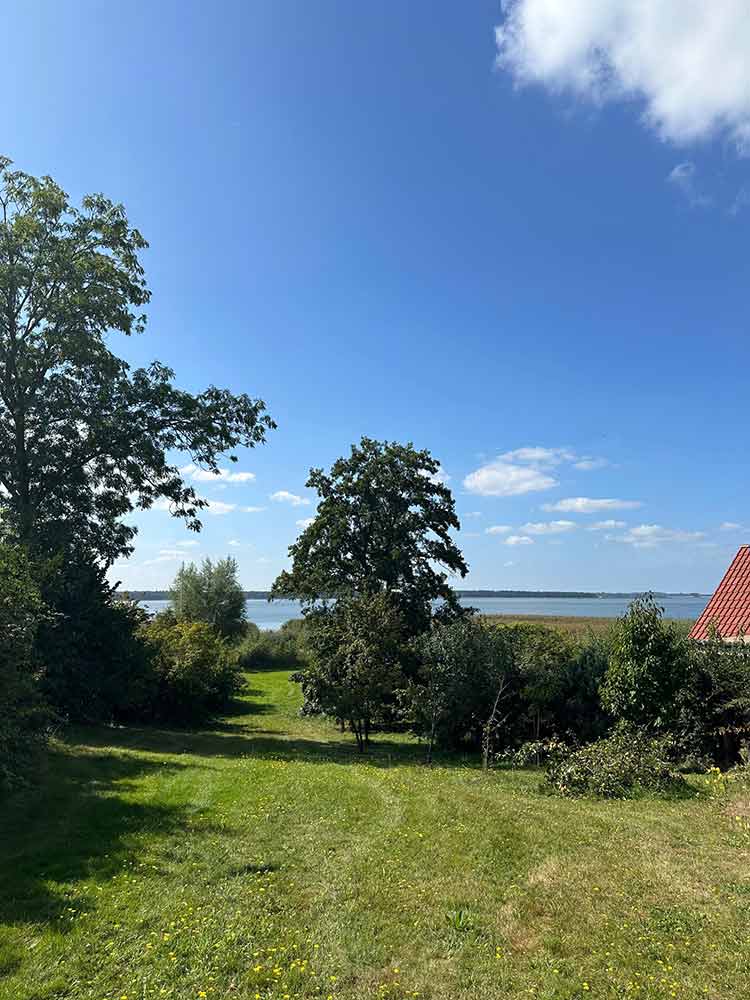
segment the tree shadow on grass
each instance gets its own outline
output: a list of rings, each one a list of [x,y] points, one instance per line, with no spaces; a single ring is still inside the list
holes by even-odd
[[[269,759],[310,763],[369,764],[380,767],[424,764],[426,747],[418,744],[406,744],[384,738],[376,738],[367,752],[359,753],[354,742],[328,741],[288,735],[282,731],[253,729],[245,731],[236,726],[228,726],[218,731],[183,731],[141,727],[109,729],[87,729],[79,735],[87,746],[128,749],[159,754],[182,754],[209,757]],[[475,762],[463,755],[440,755],[435,758],[436,767],[471,768]]]
[[[64,893],[71,883],[89,879],[106,879],[123,870],[123,864],[134,854],[130,840],[135,833],[167,836],[186,827],[187,811],[180,806],[135,802],[130,795],[140,779],[151,772],[176,771],[184,766],[177,762],[162,763],[109,753],[71,752],[61,745],[49,749],[43,769],[33,787],[20,791],[0,803],[2,818],[0,829],[0,923],[12,924],[60,920],[59,929],[66,929],[64,918],[70,901]],[[77,893],[74,905],[78,910],[95,908],[96,900]]]
[[[272,703],[256,700],[266,692],[246,686],[242,689],[241,697],[234,698],[223,714],[227,718],[235,718],[243,716],[261,715],[274,713],[278,710]]]

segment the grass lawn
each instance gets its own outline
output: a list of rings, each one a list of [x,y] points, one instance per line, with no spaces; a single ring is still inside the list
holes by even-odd
[[[696,796],[684,801],[592,802],[543,797],[535,773],[482,773],[458,758],[427,770],[418,747],[401,737],[379,739],[372,761],[358,761],[350,739],[326,724],[297,717],[298,692],[283,672],[251,674],[248,695],[235,714],[211,731],[190,734],[138,729],[79,729],[54,746],[38,788],[16,795],[0,812],[0,996],[1,1000],[209,998],[426,998],[456,1000],[483,998],[717,998],[739,1000],[750,993],[750,838],[746,803],[731,804],[708,796],[705,781],[695,779]]]

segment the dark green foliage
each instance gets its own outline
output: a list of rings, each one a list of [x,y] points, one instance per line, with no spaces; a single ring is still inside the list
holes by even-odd
[[[739,762],[742,745],[750,741],[750,645],[744,642],[726,643],[714,636],[707,641],[691,643],[689,649],[689,668],[686,682],[678,697],[679,716],[674,733],[676,743],[684,760],[696,768],[704,768],[713,764],[729,767]]]
[[[678,696],[686,685],[689,669],[687,640],[676,627],[663,621],[663,611],[649,594],[633,601],[624,617],[617,621],[608,666],[601,692],[603,706],[615,719],[656,732],[666,732],[674,729],[678,716]]]
[[[280,574],[273,586],[273,596],[295,597],[311,603],[329,598],[386,592],[397,602],[411,635],[417,635],[429,626],[433,613],[431,601],[443,601],[454,616],[462,613],[459,603],[448,582],[446,570],[464,577],[468,569],[450,534],[459,527],[451,491],[437,479],[441,467],[428,451],[392,442],[380,442],[364,437],[358,446],[353,444],[350,457],[337,460],[328,475],[321,469],[312,469],[306,485],[317,491],[319,498],[316,517],[290,548],[292,571]]]
[[[428,756],[434,745],[455,749],[466,741],[478,748],[500,686],[509,683],[512,666],[501,643],[497,642],[498,630],[487,626],[477,619],[469,617],[446,624],[437,625],[415,643],[421,665],[417,679],[408,686],[406,694],[406,708],[416,731],[428,741]]]
[[[455,748],[463,744],[479,746],[487,719],[491,716],[498,689],[502,685],[501,704],[495,718],[494,738],[500,747],[515,747],[524,742],[568,733],[583,741],[601,734],[605,728],[605,718],[599,703],[598,688],[606,666],[608,640],[592,636],[580,642],[554,629],[529,623],[498,625],[478,619],[467,619],[435,627],[414,644],[421,664],[418,676],[408,687],[406,710],[418,734],[444,747]]]
[[[386,593],[338,599],[335,605],[318,609],[307,617],[307,640],[310,653],[310,664],[302,673],[302,685],[306,703],[325,714],[349,724],[356,737],[358,749],[363,750],[368,741],[371,727],[383,718],[383,714],[394,701],[396,690],[404,683],[401,665],[407,630],[397,603]]]
[[[205,559],[199,568],[191,563],[180,568],[170,589],[170,598],[173,610],[178,620],[187,621],[201,621],[212,625],[222,637],[234,640],[245,633],[246,619],[246,604],[243,590],[237,578],[238,566],[235,559],[228,557],[213,563],[211,559]]]
[[[0,543],[0,791],[16,782],[32,748],[44,740],[50,717],[38,692],[38,661],[35,651],[35,639],[40,626],[48,617],[48,612],[42,600],[25,553],[18,547]]]
[[[607,668],[610,640],[605,636],[591,634],[582,640],[548,627],[520,624],[513,626],[500,626],[500,635],[508,646],[519,683],[519,703],[512,734],[512,740],[527,739],[537,740],[567,733],[580,741],[588,741],[606,732],[608,721],[600,703],[599,688]]]
[[[282,625],[281,629],[260,631],[256,626],[239,643],[237,647],[240,669],[247,671],[289,669],[298,670],[306,665],[308,658],[306,642],[306,624],[304,620],[290,620]]]
[[[44,665],[41,687],[46,698],[62,717],[72,721],[108,721],[134,718],[154,697],[153,677],[148,654],[138,631],[148,618],[139,606],[118,598],[107,582],[103,570],[93,566],[85,557],[63,559],[58,557],[44,565],[42,594],[56,613],[53,620],[41,628],[38,640],[38,653]]]
[[[560,748],[550,757],[545,776],[546,785],[557,794],[569,797],[589,795],[605,798],[627,798],[643,794],[678,794],[687,792],[686,782],[669,761],[669,751],[664,742],[647,736],[641,731],[621,727],[612,735],[577,749],[567,750]]]
[[[12,535],[46,556],[71,547],[89,552],[93,561],[108,563],[131,549],[136,529],[121,520],[136,508],[147,509],[160,497],[194,530],[200,527],[199,512],[206,505],[166,456],[185,451],[196,464],[215,472],[219,456],[239,446],[251,447],[263,441],[272,424],[262,401],[212,387],[195,396],[174,387],[172,370],[158,363],[134,371],[106,346],[111,333],[133,334],[145,329],[143,310],[150,297],[139,257],[148,244],[129,223],[124,208],[101,195],[86,196],[78,209],[53,179],[13,171],[9,159],[0,157],[0,487],[0,517]]]
[[[241,689],[241,683],[236,654],[211,626],[203,622],[176,621],[170,616],[159,615],[141,628],[140,635],[148,649],[156,686],[156,696],[149,706],[144,706],[143,714],[150,713],[155,720],[185,724],[195,724],[204,721],[228,706],[232,698]]]

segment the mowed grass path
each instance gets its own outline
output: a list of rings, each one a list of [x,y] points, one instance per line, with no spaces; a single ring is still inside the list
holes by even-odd
[[[704,997],[737,1000],[750,994],[750,835],[732,813],[747,807],[717,802],[702,791],[687,801],[614,803],[558,800],[540,795],[538,774],[483,773],[459,758],[429,769],[420,764],[421,750],[405,738],[380,738],[371,761],[358,761],[350,740],[327,724],[298,717],[299,692],[283,672],[250,675],[248,692],[237,713],[209,732],[185,733],[135,729],[77,730],[55,745],[39,787],[15,796],[0,812],[0,996],[1,1000],[209,998],[424,998],[458,1000],[472,998]]]

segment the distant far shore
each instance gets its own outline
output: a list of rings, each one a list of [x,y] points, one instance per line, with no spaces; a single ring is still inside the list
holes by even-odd
[[[456,590],[457,596],[464,598],[504,598],[592,599],[632,599],[640,595],[643,591],[631,592],[602,592],[526,590]],[[154,601],[169,600],[169,592],[164,590],[127,590],[122,588],[121,593],[126,594],[134,601]],[[711,595],[698,592],[653,592],[654,598],[697,598],[708,597]],[[246,600],[270,600],[270,591],[245,591],[244,595]]]

